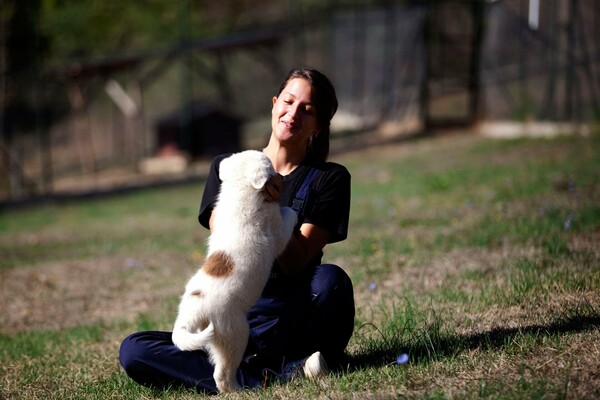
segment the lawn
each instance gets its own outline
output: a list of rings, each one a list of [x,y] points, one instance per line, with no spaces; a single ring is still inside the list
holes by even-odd
[[[232,399],[265,398],[405,398],[579,399],[600,397],[600,135],[570,136],[548,139],[491,140],[471,134],[446,134],[337,155],[332,159],[347,166],[353,178],[350,236],[345,242],[326,247],[326,260],[341,265],[353,278],[357,311],[354,334],[348,348],[350,362],[345,370],[316,381],[304,380],[223,396]],[[130,332],[149,329],[170,330],[183,286],[204,258],[206,231],[195,221],[203,184],[189,185],[3,211],[0,218],[0,399],[197,399],[197,393],[183,390],[153,391],[136,385],[123,374],[117,360],[119,343]]]

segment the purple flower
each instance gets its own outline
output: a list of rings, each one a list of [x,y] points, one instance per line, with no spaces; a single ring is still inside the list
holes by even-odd
[[[573,213],[570,213],[568,217],[564,223],[564,227],[563,225],[564,230],[569,230],[571,227],[572,222],[573,218]]]
[[[405,353],[398,355],[396,359],[396,364],[398,364],[399,365],[408,363],[409,359],[409,355]]]
[[[371,283],[369,287],[369,291],[370,290],[372,291],[377,289],[377,284],[375,283]]]

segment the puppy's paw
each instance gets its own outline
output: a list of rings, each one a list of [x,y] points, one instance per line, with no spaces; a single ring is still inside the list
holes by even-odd
[[[232,381],[228,381],[222,380],[216,381],[216,384],[218,389],[220,393],[227,393],[237,391],[242,389],[242,387],[238,384],[236,380],[235,379]]]

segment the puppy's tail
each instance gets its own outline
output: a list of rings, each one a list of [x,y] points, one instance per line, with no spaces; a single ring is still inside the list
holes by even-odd
[[[213,340],[215,334],[212,322],[203,330],[196,333],[191,332],[182,327],[176,327],[172,334],[172,340],[176,347],[183,351],[192,351],[204,348]]]

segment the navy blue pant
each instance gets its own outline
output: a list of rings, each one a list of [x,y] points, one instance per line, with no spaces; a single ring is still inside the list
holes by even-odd
[[[352,284],[347,274],[340,267],[330,264],[325,264],[310,268],[289,278],[275,273],[269,280],[259,301],[248,314],[250,336],[245,358],[237,372],[237,379],[242,386],[251,388],[264,385],[267,370],[279,374],[286,363],[302,359],[316,351],[321,351],[330,365],[339,362],[353,331],[354,319],[354,304]],[[183,352],[176,348],[171,340],[171,332],[148,331],[135,333],[124,339],[120,349],[120,362],[128,376],[140,384],[157,388],[172,386],[181,386],[196,389],[203,392],[216,393],[217,389],[212,377],[214,370],[204,351]]]

